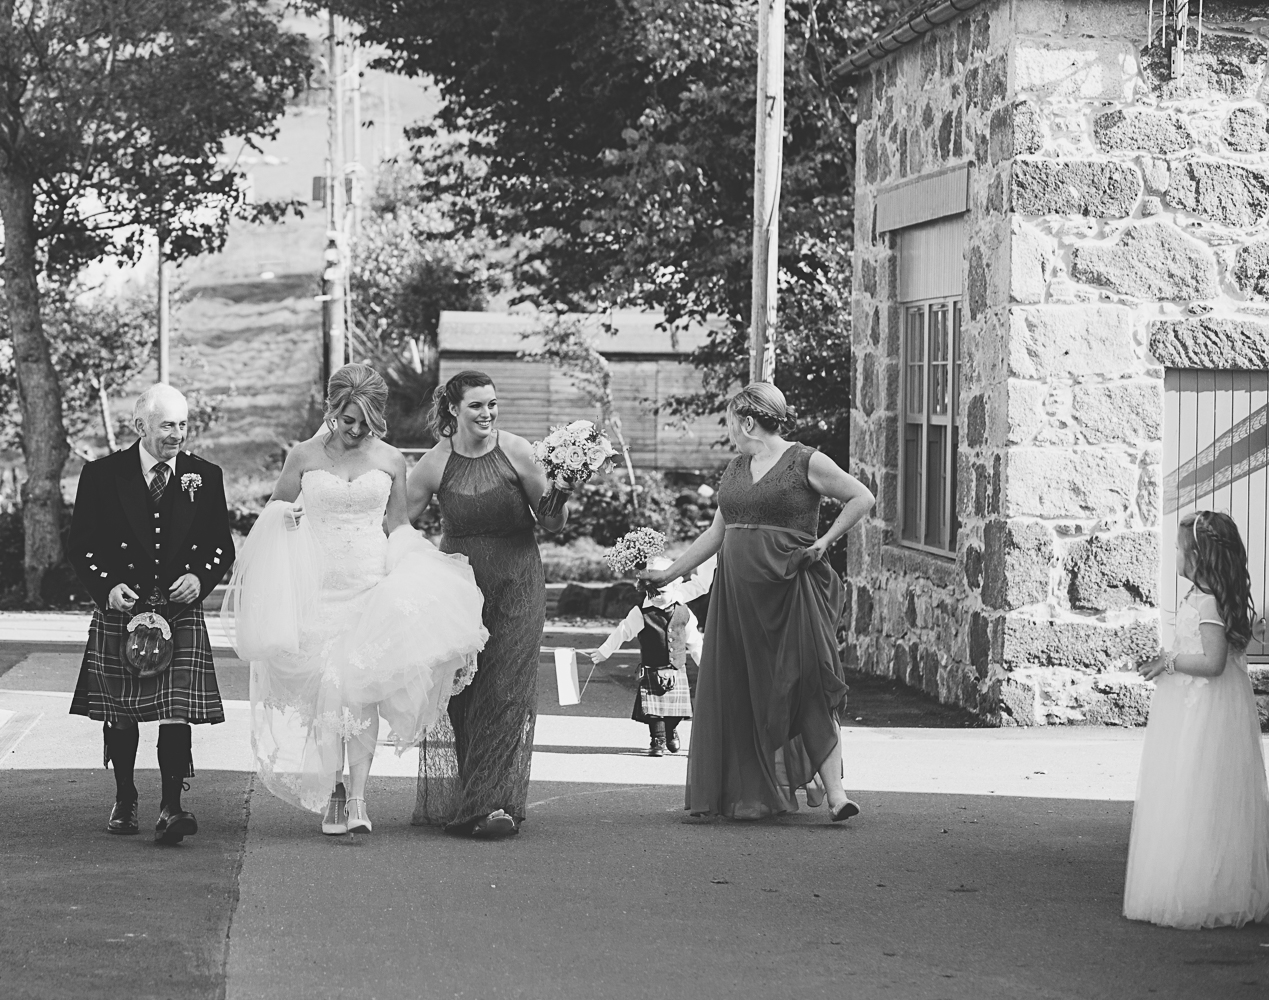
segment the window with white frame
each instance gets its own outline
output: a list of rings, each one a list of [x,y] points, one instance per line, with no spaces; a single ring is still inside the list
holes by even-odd
[[[958,524],[956,514],[956,460],[959,433],[957,413],[959,404],[961,303],[959,299],[944,299],[903,305],[903,427],[901,469],[902,522],[901,537],[905,543],[942,552],[955,551]]]
[[[963,218],[958,216],[899,231],[899,297],[902,313],[901,366],[900,540],[903,544],[942,554],[955,552],[957,536],[956,481],[962,319],[961,274],[964,256]]]

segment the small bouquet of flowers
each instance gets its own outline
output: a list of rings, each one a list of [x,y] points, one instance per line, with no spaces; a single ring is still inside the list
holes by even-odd
[[[649,527],[637,527],[620,538],[604,557],[615,573],[624,575],[632,570],[640,569],[646,566],[650,560],[664,553],[666,546],[666,535]]]
[[[592,421],[577,420],[565,426],[553,428],[545,439],[532,443],[534,460],[543,467],[551,483],[551,488],[539,505],[539,514],[547,517],[557,515],[576,486],[610,463],[616,451]]]

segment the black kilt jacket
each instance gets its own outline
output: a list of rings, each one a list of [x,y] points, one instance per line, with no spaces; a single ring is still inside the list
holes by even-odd
[[[81,473],[68,545],[68,558],[96,606],[71,712],[106,721],[153,721],[181,716],[191,723],[223,721],[224,715],[201,604],[230,569],[234,556],[221,468],[185,451],[176,456],[176,472],[157,506],[151,500],[141,469],[138,443],[129,448],[88,464]],[[155,677],[139,679],[124,666],[119,655],[133,614],[151,606],[168,620],[174,631],[175,653],[170,669]],[[173,582],[189,571],[202,583],[196,601],[185,605],[166,603],[150,605],[148,599],[156,593],[165,597]],[[112,611],[108,604],[109,591],[124,582],[141,597],[133,613]]]

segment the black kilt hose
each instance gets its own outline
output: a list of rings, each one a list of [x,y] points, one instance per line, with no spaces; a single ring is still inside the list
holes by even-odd
[[[151,501],[142,470],[137,444],[85,466],[81,475],[68,546],[68,557],[96,605],[71,711],[103,722],[145,722],[179,717],[191,724],[223,722],[225,718],[201,603],[231,568],[234,553],[220,468],[184,451],[177,456],[175,472],[158,504]],[[147,609],[158,611],[172,626],[175,653],[168,669],[155,677],[139,678],[122,662],[121,649],[127,638],[127,626],[135,614]],[[189,572],[200,579],[200,593],[192,604],[179,605],[162,602],[174,580]],[[109,609],[108,594],[119,582],[129,585],[141,598],[131,613]]]

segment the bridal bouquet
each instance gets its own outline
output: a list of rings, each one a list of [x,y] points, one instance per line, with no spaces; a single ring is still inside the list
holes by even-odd
[[[664,553],[666,545],[666,535],[649,527],[637,527],[620,538],[604,557],[615,573],[623,576],[632,570],[645,567],[651,559]]]
[[[616,451],[592,421],[577,420],[565,426],[553,428],[546,438],[532,444],[534,460],[544,468],[552,487],[539,505],[539,513],[544,516],[553,516],[559,513],[572,490],[610,462]]]

